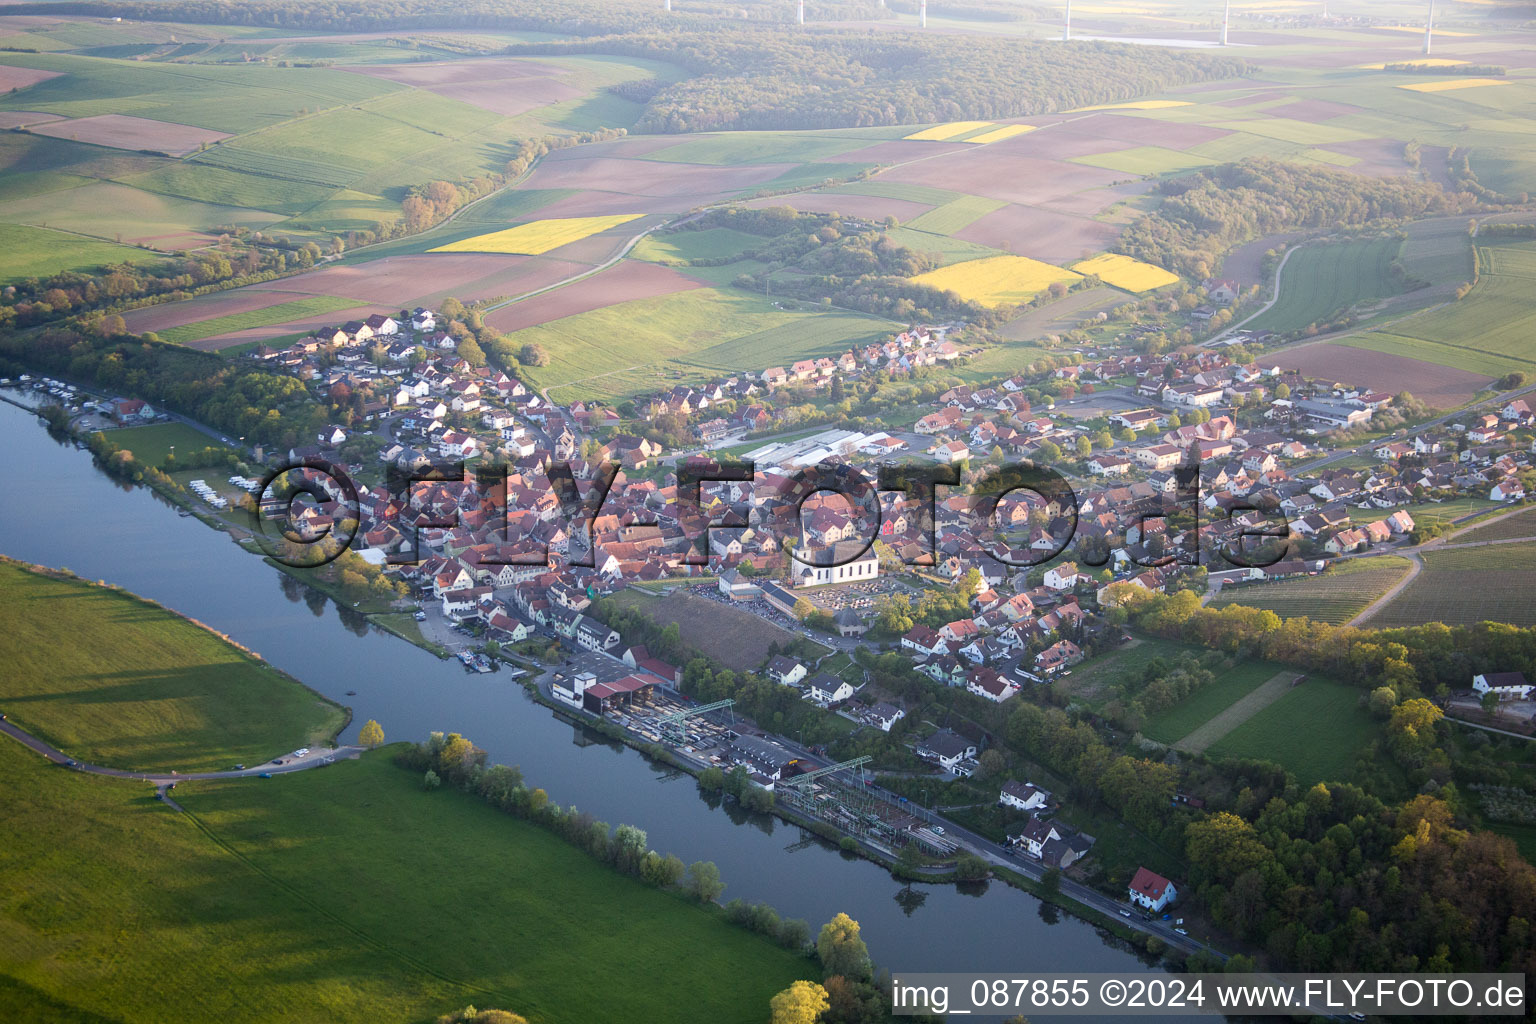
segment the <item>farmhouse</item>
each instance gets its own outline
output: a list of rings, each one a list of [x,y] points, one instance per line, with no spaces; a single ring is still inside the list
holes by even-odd
[[[1530,698],[1533,687],[1527,681],[1523,672],[1508,672],[1480,674],[1473,677],[1472,689],[1479,694],[1495,693],[1500,700],[1526,700]]]

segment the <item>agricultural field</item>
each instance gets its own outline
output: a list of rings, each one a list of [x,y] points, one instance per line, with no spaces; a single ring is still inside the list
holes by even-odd
[[[1390,333],[1446,349],[1442,359],[1452,366],[1462,365],[1463,350],[1523,364],[1527,370],[1536,360],[1530,346],[1531,331],[1536,327],[1536,312],[1529,300],[1536,283],[1536,242],[1511,242],[1495,245],[1477,244],[1476,249],[1480,278],[1468,296],[1460,301],[1393,324]]]
[[[548,366],[524,369],[524,376],[537,386],[559,389],[552,394],[560,401],[627,396],[680,379],[696,379],[711,374],[835,353],[890,333],[892,323],[853,312],[798,312],[758,295],[712,287],[613,304],[517,331],[509,336],[516,346],[531,342],[541,344],[552,359]]]
[[[0,745],[0,769],[7,781],[0,803],[9,830],[0,865],[9,883],[0,895],[0,1012],[6,1019],[151,1024],[186,1017],[188,1007],[230,1024],[298,1024],[322,1016],[339,1024],[427,1020],[467,1005],[507,1008],[551,1024],[609,1019],[678,1021],[684,1024],[758,1024],[773,994],[813,970],[813,963],[723,920],[722,916],[627,878],[537,826],[508,816],[451,787],[433,792],[392,763],[390,750],[279,778],[181,783],[175,794],[185,816],[153,800],[142,783],[65,772],[10,742]]]
[[[1406,626],[1438,621],[1450,625],[1466,625],[1484,621],[1502,622],[1524,627],[1536,624],[1536,543],[1514,543],[1462,549],[1427,550],[1422,555],[1425,567],[1409,586],[1370,620],[1375,627]]]
[[[641,214],[627,214],[602,217],[570,218],[539,220],[500,231],[476,236],[433,248],[430,252],[476,252],[539,255],[639,218]]]
[[[302,745],[319,745],[334,736],[346,722],[343,709],[206,629],[166,609],[122,591],[72,578],[38,574],[8,560],[0,563],[0,607],[7,625],[0,642],[0,659],[8,667],[0,677],[0,701],[14,723],[82,761],[133,770],[209,771],[226,769],[233,763],[257,764]]]
[[[147,262],[157,259],[157,255],[132,247],[44,228],[20,224],[0,223],[0,250],[6,253],[4,270],[0,272],[0,278],[14,280],[30,277],[44,277],[64,271],[96,272],[111,264],[130,262]]]
[[[965,196],[928,211],[905,223],[906,228],[943,235],[953,235],[988,213],[1006,205],[1003,201],[973,196]]]
[[[993,127],[989,121],[957,121],[928,127],[903,137],[911,141],[947,141],[976,132],[981,129]]]
[[[1071,158],[1072,162],[1144,176],[1155,176],[1180,173],[1211,165],[1218,161],[1206,157],[1157,146],[1140,146],[1106,153],[1086,155]]]
[[[1322,781],[1348,781],[1354,773],[1354,764],[1366,746],[1381,736],[1380,726],[1360,704],[1365,691],[1311,674],[1300,684],[1289,688],[1281,697],[1215,742],[1206,752],[1213,756],[1265,759],[1285,766],[1304,787]]]
[[[948,291],[953,291],[964,299],[992,307],[1017,304],[1027,301],[1054,283],[1071,284],[1080,279],[1080,274],[1026,257],[1009,255],[999,255],[949,265],[914,277],[913,282]]]
[[[795,641],[798,635],[757,615],[681,591],[674,591],[658,598],[630,590],[620,593],[615,599],[619,604],[636,609],[657,623],[678,623],[682,640],[727,667],[740,672],[754,671],[766,660],[770,646],[777,643],[781,648]]]
[[[354,308],[363,304],[356,300],[331,296],[309,296],[253,310],[196,322],[168,329],[159,335],[163,341],[182,344],[251,328],[282,324],[298,318]]]
[[[1275,676],[1282,668],[1271,663],[1258,661],[1244,661],[1221,673],[1213,683],[1197,690],[1183,701],[1148,721],[1141,730],[1144,735],[1158,742],[1172,745],[1227,709]]]
[[[1536,537],[1536,508],[1532,508],[1501,517],[1489,522],[1470,526],[1455,533],[1449,542],[1454,544],[1521,539]]]
[[[1359,305],[1397,295],[1403,289],[1390,271],[1402,244],[1396,238],[1385,237],[1306,246],[1293,250],[1286,263],[1281,279],[1281,294],[1274,306],[1248,323],[1248,327],[1284,334],[1299,330]]]
[[[710,259],[733,258],[748,250],[762,245],[766,239],[760,236],[728,228],[710,228],[701,230],[687,230],[652,233],[643,238],[629,254],[635,259],[672,265],[684,265],[695,259]]]
[[[1036,125],[1014,124],[1001,126],[977,135],[969,135],[961,141],[971,144],[986,144],[1005,140],[1036,130]]]
[[[1337,625],[1347,622],[1403,578],[1410,568],[1408,561],[1398,556],[1379,556],[1335,561],[1324,575],[1275,582],[1246,584],[1224,588],[1210,605],[1217,608],[1235,604],[1272,611],[1282,618],[1304,617]]]
[[[1096,275],[1108,285],[1137,294],[1178,283],[1179,277],[1159,267],[1150,265],[1120,254],[1107,253],[1073,265],[1072,269],[1080,275]]]
[[[1407,390],[1432,408],[1450,410],[1465,404],[1490,383],[1493,377],[1522,368],[1523,364],[1494,357],[1457,358],[1454,366],[1436,362],[1451,350],[1378,331],[1344,336],[1335,340],[1285,347],[1283,365],[1309,376],[1347,380],[1359,375],[1361,365],[1370,365],[1373,385],[1393,395]]]

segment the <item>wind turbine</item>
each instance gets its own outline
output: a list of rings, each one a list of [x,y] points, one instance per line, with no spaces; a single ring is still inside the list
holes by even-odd
[[[1434,0],[1430,0],[1423,47],[1423,54],[1428,55],[1431,53],[1434,10]]]
[[[797,24],[803,26],[805,22],[805,5],[804,0],[798,0],[797,11]]]
[[[1226,0],[1223,17],[1221,32],[1220,45],[1224,47],[1228,45],[1228,31],[1230,11],[1230,0]]]
[[[920,28],[926,28],[927,6],[927,0],[920,0],[919,5],[919,24]]]
[[[1065,28],[1063,37],[1064,41],[1070,41],[1071,21],[1071,0],[1066,0]]]

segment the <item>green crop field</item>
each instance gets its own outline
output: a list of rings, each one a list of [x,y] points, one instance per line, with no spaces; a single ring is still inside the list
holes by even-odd
[[[1187,698],[1146,723],[1141,730],[1148,738],[1167,744],[1175,743],[1283,670],[1280,665],[1259,661],[1243,661],[1229,670],[1220,672],[1213,683],[1197,690]]]
[[[144,250],[49,229],[17,224],[0,223],[0,248],[5,254],[0,280],[13,281],[29,277],[45,277],[64,271],[96,271],[107,265],[125,262],[147,262],[157,259],[155,255]]]
[[[51,766],[7,738],[0,747],[6,841],[0,851],[0,1019],[130,1024],[199,1019],[238,1024],[422,1022],[467,1005],[508,1009],[547,1024],[653,1020],[698,1024],[759,1024],[774,992],[816,972],[813,963],[723,921],[723,916],[628,879],[533,824],[505,816],[473,797],[450,789],[428,792],[383,751],[323,768],[274,778],[182,783],[174,793],[187,815],[156,802],[142,783],[82,775]]]
[[[61,72],[61,76],[0,97],[0,109],[40,111],[74,118],[109,113],[131,113],[136,116],[191,125],[234,134],[267,126],[306,110],[350,104],[404,88],[383,79],[322,68],[280,68],[251,65],[177,65],[65,55],[7,53],[6,64]]]
[[[1266,759],[1285,766],[1305,787],[1320,781],[1347,781],[1353,774],[1354,764],[1363,749],[1380,736],[1380,727],[1359,704],[1364,691],[1313,674],[1212,745],[1207,752],[1214,756]]]
[[[1199,167],[1213,165],[1217,160],[1187,152],[1157,146],[1140,146],[1117,151],[1073,157],[1071,162],[1144,176],[1168,174],[1188,171]]]
[[[1323,122],[1311,122],[1279,117],[1256,117],[1251,119],[1214,123],[1213,127],[1306,146],[1316,146],[1364,139],[1370,137],[1354,129]]]
[[[12,562],[0,563],[0,603],[6,627],[0,640],[0,701],[13,722],[80,760],[131,769],[219,770],[238,762],[256,764],[306,743],[317,745],[341,729],[343,710],[208,631],[156,605],[126,593],[76,580],[37,575]]]
[[[269,326],[311,315],[333,312],[367,304],[356,300],[332,296],[311,296],[250,311],[222,316],[167,329],[158,333],[161,339],[172,343],[183,344],[209,337],[255,327]]]
[[[329,198],[334,191],[328,186],[280,179],[204,163],[179,162],[148,172],[119,179],[122,183],[148,191],[223,206],[234,206],[286,214],[298,214]]]
[[[728,228],[709,228],[701,230],[685,230],[651,234],[642,239],[631,252],[632,258],[670,265],[681,265],[695,259],[713,259],[731,257],[761,246],[769,240],[761,236]]]
[[[1336,624],[1347,622],[1402,578],[1410,568],[1408,561],[1398,556],[1382,556],[1363,559],[1348,559],[1334,563],[1324,575],[1267,583],[1254,583],[1225,588],[1210,604],[1218,608],[1234,604],[1269,610],[1284,618],[1308,617],[1314,620]]]
[[[119,236],[169,248],[182,248],[191,240],[191,233],[231,224],[260,229],[282,218],[277,214],[229,206],[220,206],[148,192],[113,182],[98,181],[77,188],[37,195],[0,204],[0,218],[12,222],[58,228],[115,241]]]
[[[729,289],[703,288],[661,297],[631,300],[509,334],[514,344],[539,343],[550,353],[551,365],[527,372],[539,387],[558,387],[561,402],[580,396],[623,396],[664,381],[668,372],[691,372],[697,377],[710,370],[732,370],[835,353],[886,334],[892,329],[889,322],[853,313],[799,313],[780,309],[763,297]],[[583,381],[580,390],[565,387]]]
[[[1526,360],[1490,354],[1405,336],[1395,332],[1413,321],[1406,320],[1393,324],[1391,331],[1373,331],[1335,339],[1332,343],[1416,359],[1429,363],[1485,375],[1491,378],[1514,372],[1531,372],[1531,364]]]
[[[936,256],[939,267],[966,261],[1000,255],[999,251],[982,245],[918,229],[914,226],[903,226],[886,232],[891,241],[916,251]]]
[[[967,195],[944,204],[926,212],[907,222],[906,227],[939,235],[951,235],[961,230],[988,213],[1007,205],[1006,201]]]
[[[1490,523],[1471,526],[1456,533],[1450,543],[1479,542],[1501,540],[1522,539],[1536,537],[1536,508],[1530,508],[1498,519]]]
[[[727,134],[698,136],[646,154],[641,158],[655,161],[715,165],[734,165],[780,163],[802,163],[828,160],[849,151],[868,146],[870,140],[859,138],[841,138],[834,136],[811,136],[788,132],[732,132]]]
[[[937,206],[964,198],[964,193],[926,186],[875,180],[862,180],[829,187],[826,191],[830,193],[873,196]]]
[[[1371,625],[1381,627],[1414,625],[1437,621],[1452,625],[1471,624],[1487,620],[1522,626],[1536,625],[1536,542],[1436,551],[1432,549],[1422,555],[1426,567],[1404,591],[1373,617]]]
[[[1536,285],[1536,242],[1512,242],[1496,245],[1479,244],[1476,248],[1480,274],[1478,282],[1466,298],[1391,325],[1392,334],[1456,350],[1435,361],[1470,369],[1462,360],[1461,351],[1483,354],[1498,360],[1517,360],[1526,371],[1536,359],[1530,340],[1536,328],[1536,308],[1530,301]]]
[[[1398,294],[1402,290],[1389,270],[1400,249],[1399,239],[1387,237],[1301,247],[1290,254],[1281,277],[1281,294],[1274,306],[1251,322],[1250,327],[1284,333],[1296,331],[1359,304]]]

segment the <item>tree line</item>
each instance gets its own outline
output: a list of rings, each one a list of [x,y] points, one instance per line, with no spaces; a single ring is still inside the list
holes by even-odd
[[[64,328],[46,327],[26,337],[13,333],[0,333],[0,371],[7,375],[40,371],[95,385],[104,390],[141,397],[158,406],[173,409],[229,434],[283,449],[310,442],[325,422],[327,407],[313,401],[302,381],[247,360],[230,361],[219,355],[130,336],[102,337]]]

